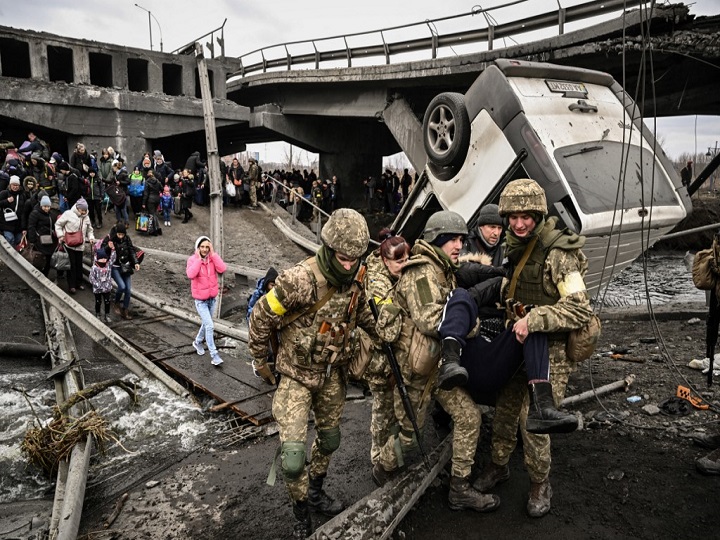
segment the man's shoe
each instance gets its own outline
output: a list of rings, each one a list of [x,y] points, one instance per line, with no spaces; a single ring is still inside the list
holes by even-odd
[[[717,449],[705,456],[696,460],[695,464],[698,471],[705,475],[720,475],[720,449]]]
[[[467,383],[468,377],[467,370],[460,365],[461,348],[459,342],[453,338],[445,338],[442,342],[442,350],[437,385],[441,390],[449,390],[457,386],[462,386]]]
[[[346,508],[341,502],[332,498],[322,489],[324,477],[309,477],[308,500],[308,505],[311,511],[318,512],[331,517],[339,514]]]
[[[292,538],[300,540],[308,537],[313,533],[311,519],[309,511],[308,501],[298,501],[293,503],[293,513],[296,520],[296,523],[294,527]]]
[[[510,478],[509,465],[498,465],[491,461],[489,461],[483,469],[480,475],[473,484],[473,488],[484,493],[489,491],[497,485],[506,481]]]
[[[197,354],[201,356],[205,354],[205,350],[202,345],[203,344],[196,342],[198,341],[193,341],[193,346],[196,350]]]
[[[543,482],[538,483],[532,482],[527,505],[527,511],[530,516],[536,518],[543,517],[549,512],[551,507],[552,489],[548,479]]]
[[[526,429],[529,433],[540,434],[569,433],[575,431],[578,426],[578,420],[575,415],[563,412],[556,408],[553,396],[551,383],[547,381],[542,381],[528,384],[528,390],[530,398],[530,402],[526,425]]]
[[[448,499],[450,510],[457,510],[470,509],[479,512],[490,512],[496,510],[500,504],[500,500],[498,496],[493,494],[484,494],[478,491],[471,486],[467,478],[452,476],[450,480],[450,489]]]
[[[697,433],[693,433],[690,437],[696,445],[709,449],[713,450],[714,449],[720,448],[720,435],[710,435],[703,433],[699,432]]]
[[[379,463],[377,463],[373,466],[372,473],[372,478],[377,487],[381,487],[384,485],[394,477],[397,471],[398,470],[388,471]]]

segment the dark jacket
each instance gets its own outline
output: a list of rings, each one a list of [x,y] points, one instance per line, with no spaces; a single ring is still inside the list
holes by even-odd
[[[155,177],[162,183],[167,176],[172,176],[174,173],[173,169],[164,161],[159,164],[155,161],[152,169]]]
[[[472,230],[466,239],[461,253],[474,253],[487,254],[492,260],[492,266],[501,267],[504,257],[504,251],[502,247],[506,233],[503,231],[500,236],[497,243],[493,246],[489,246],[476,227]]]
[[[51,255],[57,246],[57,240],[54,234],[54,227],[57,216],[53,216],[52,213],[45,213],[38,203],[31,212],[28,219],[27,238],[29,242],[34,244],[36,248],[42,253],[46,255]],[[40,235],[51,235],[53,242],[50,244],[40,244]]]
[[[135,249],[128,234],[121,239],[118,238],[114,226],[108,235],[102,241],[101,246],[106,252],[109,257],[113,250],[109,245],[109,241],[113,243],[116,258],[113,264],[113,268],[119,268],[122,274],[130,274],[134,273],[134,267],[138,262]]]
[[[182,180],[181,199],[181,210],[189,209],[192,208],[192,204],[196,191],[194,180],[186,178]]]
[[[143,195],[143,201],[142,203],[148,211],[154,212],[157,207],[160,200],[160,196],[164,185],[155,177],[148,177],[145,182],[145,189]]]
[[[90,155],[86,150],[83,154],[76,151],[70,156],[69,162],[70,166],[78,170],[81,176],[87,176],[89,171],[93,166]]]
[[[27,196],[22,189],[17,192],[13,192],[8,189],[0,192],[0,230],[17,233],[27,229],[27,223],[24,214],[24,207]],[[5,213],[7,209],[16,212],[17,219],[9,221],[5,221]],[[12,196],[13,201],[9,203],[8,198]]]
[[[196,151],[190,155],[190,156],[187,160],[184,168],[188,170],[193,174],[195,174],[199,168],[204,168],[206,164],[201,160],[199,151]]]
[[[71,171],[64,179],[65,183],[65,196],[68,202],[68,206],[71,207],[83,196],[83,180],[76,173]]]

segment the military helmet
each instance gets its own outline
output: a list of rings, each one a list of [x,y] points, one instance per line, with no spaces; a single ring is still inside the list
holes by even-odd
[[[438,236],[446,234],[461,235],[468,235],[468,230],[465,221],[458,213],[451,211],[439,211],[434,214],[428,219],[423,232],[423,240],[432,243]]]
[[[535,212],[545,216],[548,212],[545,191],[537,182],[531,179],[519,179],[509,182],[502,192],[500,196],[499,206],[498,210],[500,215],[504,217],[512,213]]]
[[[350,258],[360,258],[367,250],[370,237],[369,230],[365,218],[355,210],[347,208],[341,208],[334,211],[322,229],[321,234],[321,238],[324,244],[331,249],[344,255]]]

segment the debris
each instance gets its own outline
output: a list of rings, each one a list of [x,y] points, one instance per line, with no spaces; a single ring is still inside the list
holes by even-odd
[[[657,338],[653,337],[647,337],[645,338],[640,338],[639,341],[640,343],[647,344],[652,344],[657,342]]]
[[[642,407],[642,410],[648,414],[650,416],[655,416],[659,414],[660,414],[661,410],[658,406],[651,404],[649,404]]]
[[[630,403],[636,403],[642,400],[641,396],[637,395],[633,395],[626,398],[626,400]]]
[[[118,500],[116,503],[113,511],[106,521],[103,524],[106,529],[110,527],[119,515],[128,497],[128,493],[124,493]]]
[[[698,324],[702,322],[700,318],[695,317],[690,319],[687,322],[687,324],[692,325]]]
[[[160,484],[160,482],[156,480],[153,480],[146,482],[145,487],[149,489],[155,487]]]
[[[582,393],[574,396],[567,397],[561,401],[561,406],[566,406],[590,399],[597,395],[601,395],[616,390],[622,389],[627,390],[628,387],[632,385],[635,379],[635,374],[630,374],[623,379]]]
[[[619,470],[613,470],[608,473],[607,478],[610,480],[617,481],[622,479],[625,475],[623,471]]]
[[[692,408],[689,402],[681,398],[675,397],[671,397],[664,400],[657,405],[663,414],[670,416],[685,416],[691,412]]]
[[[705,375],[709,369],[709,359],[706,357],[701,360],[697,359],[693,359],[688,363],[688,367],[694,369],[701,370]],[[715,367],[720,365],[720,353],[714,354],[714,361],[713,376],[720,376],[720,367]]]

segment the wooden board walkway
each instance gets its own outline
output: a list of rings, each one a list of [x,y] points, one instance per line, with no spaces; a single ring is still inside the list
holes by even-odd
[[[272,421],[271,407],[273,394],[275,389],[254,375],[250,364],[251,358],[244,343],[240,343],[231,356],[223,353],[222,343],[224,338],[216,332],[215,339],[225,363],[218,367],[211,365],[209,353],[199,357],[191,344],[198,330],[197,326],[168,315],[155,316],[161,312],[146,307],[143,314],[130,321],[117,322],[112,325],[113,329],[151,360],[186,383],[192,390],[199,389],[220,403],[233,403],[225,409],[234,412],[242,418],[256,425],[261,425]]]

